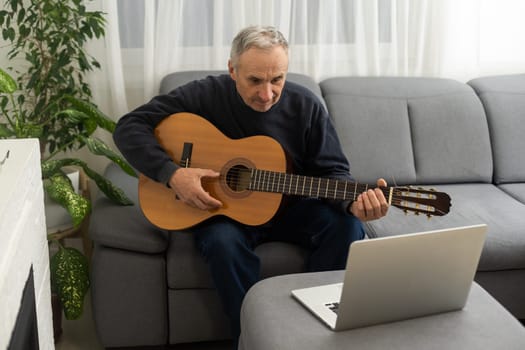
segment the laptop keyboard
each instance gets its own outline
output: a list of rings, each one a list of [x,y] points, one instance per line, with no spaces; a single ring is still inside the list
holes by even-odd
[[[326,303],[325,306],[329,308],[331,310],[336,314],[338,314],[339,306],[339,302],[333,302],[331,303]]]

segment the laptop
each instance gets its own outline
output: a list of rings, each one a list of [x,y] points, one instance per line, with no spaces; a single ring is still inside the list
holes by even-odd
[[[396,321],[462,309],[465,306],[484,243],[487,228],[485,224],[475,225],[358,241],[354,242],[350,247],[343,283],[332,284],[292,290],[292,296],[326,324],[332,330],[339,331]]]

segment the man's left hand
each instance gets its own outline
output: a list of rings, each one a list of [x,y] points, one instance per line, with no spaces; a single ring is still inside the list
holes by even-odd
[[[360,194],[356,200],[351,205],[349,209],[352,214],[362,221],[368,221],[378,219],[386,215],[389,207],[382,190],[380,187],[387,187],[387,182],[381,178],[377,180],[377,188],[369,190]]]

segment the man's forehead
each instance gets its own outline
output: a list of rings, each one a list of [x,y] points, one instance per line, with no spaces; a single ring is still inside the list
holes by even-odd
[[[238,73],[247,78],[265,79],[272,80],[272,79],[285,77],[287,72],[288,66],[287,62],[272,62],[274,63],[262,62],[246,61],[239,64],[238,68]]]
[[[287,73],[283,71],[275,72],[270,72],[266,71],[264,72],[248,72],[245,76],[249,79],[257,79],[262,80],[266,79],[271,80],[278,78],[283,78],[286,74]]]

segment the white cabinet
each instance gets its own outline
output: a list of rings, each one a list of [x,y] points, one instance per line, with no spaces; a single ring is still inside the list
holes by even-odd
[[[0,313],[2,320],[0,324],[0,349],[5,349],[9,343],[20,305],[23,291],[31,266],[33,266],[36,309],[39,341],[39,349],[54,349],[49,273],[49,255],[46,234],[43,188],[41,174],[39,142],[35,139],[15,139],[11,140],[0,140],[0,162],[9,150],[9,156],[0,167]]]

